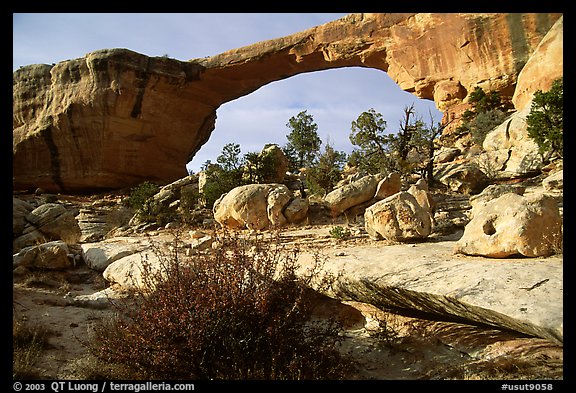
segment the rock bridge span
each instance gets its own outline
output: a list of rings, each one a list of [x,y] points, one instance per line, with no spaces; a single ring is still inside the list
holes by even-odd
[[[164,57],[150,57],[125,49],[107,49],[89,53],[82,58],[64,61],[54,65],[30,65],[15,71],[13,77],[13,185],[16,190],[40,187],[52,192],[81,192],[128,187],[146,180],[168,183],[186,175],[185,166],[208,139],[215,126],[216,110],[223,104],[248,94],[269,83],[302,73],[342,67],[368,67],[385,71],[402,89],[422,98],[434,100],[438,108],[443,111],[460,103],[476,85],[512,97],[520,71],[542,39],[561,14],[351,14],[343,18],[289,36],[261,42],[206,58],[181,61]]]

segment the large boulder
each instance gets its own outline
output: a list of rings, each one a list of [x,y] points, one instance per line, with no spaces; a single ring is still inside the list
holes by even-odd
[[[392,172],[383,179],[378,183],[376,191],[374,197],[377,200],[381,200],[386,198],[396,193],[401,191],[402,182],[400,174],[397,172]]]
[[[259,158],[269,169],[262,180],[262,183],[283,183],[289,165],[288,160],[280,147],[275,144],[267,144],[259,154]]]
[[[432,195],[429,191],[427,182],[423,179],[419,179],[416,183],[412,185],[408,188],[407,192],[413,195],[416,199],[420,206],[425,207],[430,213],[432,217],[436,207],[436,203]]]
[[[22,234],[22,232],[27,224],[26,217],[34,208],[31,204],[25,201],[15,197],[13,197],[13,233],[13,238],[15,238]]]
[[[562,343],[563,339],[563,308],[566,282],[562,256],[534,258],[512,257],[503,262],[479,256],[453,255],[453,241],[433,241],[419,244],[415,243],[410,247],[400,244],[377,248],[372,245],[362,245],[348,248],[340,256],[331,258],[324,268],[327,273],[338,277],[337,282],[330,289],[329,295],[340,300],[351,300],[372,304],[382,309],[395,308],[420,311],[429,314],[469,321],[479,324],[495,326],[501,329],[512,330]],[[316,262],[314,249],[300,255],[303,273]]]
[[[473,207],[480,204],[485,204],[503,195],[508,193],[512,193],[520,195],[524,194],[526,187],[520,185],[508,184],[492,184],[485,188],[480,194],[474,195],[469,198],[469,204]]]
[[[50,241],[57,240],[61,240],[69,244],[75,244],[80,241],[82,234],[81,229],[75,215],[75,211],[67,209],[64,205],[57,203],[44,203],[30,211],[32,205],[14,198],[13,201],[13,252],[16,253],[26,247],[36,245]]]
[[[563,191],[563,170],[559,170],[543,179],[542,184],[543,188],[548,191]]]
[[[270,190],[267,197],[267,216],[272,226],[281,226],[285,225],[288,221],[286,217],[284,216],[283,211],[290,201],[292,197],[292,194],[285,185],[281,185]]]
[[[116,284],[126,289],[136,288],[143,289],[153,289],[156,284],[166,278],[166,265],[159,255],[150,248],[148,248],[137,253],[131,254],[122,258],[118,259],[107,266],[103,273],[103,278],[112,284]]]
[[[476,194],[480,192],[488,185],[489,179],[487,175],[481,170],[479,166],[472,163],[449,163],[438,166],[434,175],[434,177],[447,186],[454,192],[465,194]]]
[[[383,175],[380,174],[376,175],[368,175],[334,190],[327,194],[324,199],[330,210],[333,217],[335,217],[341,214],[346,210],[352,207],[368,201],[374,198],[378,184],[383,177]]]
[[[31,211],[26,217],[26,220],[36,227],[40,231],[52,240],[62,240],[67,243],[72,244],[78,243],[81,237],[82,233],[74,214],[61,204],[55,203],[46,203]]]
[[[472,219],[466,226],[463,235],[456,245],[454,252],[471,255],[477,255],[495,258],[503,258],[516,255],[530,257],[549,256],[561,249],[563,224],[556,201],[553,197],[542,193],[531,194],[524,196],[513,193],[508,193],[486,203],[481,203],[472,208]]]
[[[62,241],[58,240],[37,245],[26,247],[21,250],[16,254],[13,255],[13,268],[20,267],[24,267],[30,269],[55,270],[62,270],[70,267],[74,264],[73,259],[69,257],[69,250],[67,244]]]
[[[93,243],[86,243],[81,245],[81,253],[85,263],[91,269],[102,272],[113,262],[129,255],[135,254],[145,248],[138,240],[128,237],[118,237],[113,239],[105,241]]]
[[[422,239],[430,235],[432,231],[432,216],[429,208],[421,205],[418,201],[415,196],[408,192],[400,192],[378,202],[367,208],[364,215],[366,231],[371,238],[378,240],[383,238],[388,240],[397,241],[403,241],[415,239]]]
[[[286,186],[282,184],[251,184],[237,187],[225,194],[214,203],[214,219],[221,225],[229,228],[261,230],[274,226],[280,226],[302,220],[302,213],[296,212],[296,207],[307,211],[308,205],[304,203],[296,202],[291,208],[288,218],[284,214],[287,207],[292,205],[292,201],[296,200]]]
[[[307,198],[296,197],[291,200],[289,204],[285,207],[284,211],[284,215],[290,223],[298,223],[302,221],[307,217],[309,208],[309,202]]]
[[[215,202],[213,207],[214,219],[221,225],[230,228],[238,228],[263,229],[269,226],[269,221],[267,211],[268,204],[267,197],[272,187],[265,184],[252,184],[234,188]]]

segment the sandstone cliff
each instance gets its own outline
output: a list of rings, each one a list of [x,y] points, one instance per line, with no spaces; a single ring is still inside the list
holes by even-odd
[[[214,127],[218,106],[254,91],[263,85],[301,73],[350,66],[369,67],[386,71],[402,88],[422,98],[433,99],[441,111],[460,103],[474,86],[500,91],[502,95],[512,96],[519,73],[560,14],[352,14],[338,20],[289,36],[262,42],[207,58],[182,61],[166,58],[152,58],[124,49],[99,50],[82,58],[60,62],[54,66],[36,65],[23,67],[13,74],[13,186],[18,189],[41,187],[49,191],[75,192],[132,186],[146,179],[166,183],[185,176],[185,165],[208,139]]]

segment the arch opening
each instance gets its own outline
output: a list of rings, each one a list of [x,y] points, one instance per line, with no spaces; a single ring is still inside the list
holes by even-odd
[[[398,132],[404,107],[414,104],[416,115],[428,124],[431,114],[435,124],[441,120],[443,113],[437,109],[434,101],[420,98],[409,92],[402,90],[386,72],[374,68],[358,67],[344,67],[303,73],[265,85],[247,95],[224,104],[218,109],[215,127],[207,143],[203,145],[186,167],[188,173],[197,173],[208,159],[214,163],[226,143],[236,143],[240,145],[243,154],[250,152],[259,152],[267,143],[273,143],[283,146],[287,143],[286,135],[290,132],[286,125],[290,118],[305,110],[314,118],[323,146],[328,143],[337,150],[351,153],[354,147],[350,141],[351,122],[357,119],[360,114],[372,108],[381,115],[387,123],[386,131],[393,133]]]

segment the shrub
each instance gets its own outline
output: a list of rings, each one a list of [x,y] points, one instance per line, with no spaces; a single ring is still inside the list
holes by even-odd
[[[497,126],[503,123],[506,117],[505,113],[497,109],[493,109],[485,112],[478,113],[468,124],[469,130],[475,143],[482,146],[487,134],[491,131]]]
[[[326,194],[332,191],[341,178],[343,167],[346,161],[346,152],[335,150],[330,144],[326,144],[324,151],[320,156],[316,165],[309,168],[307,182],[310,189],[313,193],[320,194]]]
[[[347,238],[351,236],[351,232],[346,228],[344,228],[340,226],[334,226],[329,232],[330,236],[336,239],[341,240]]]
[[[526,119],[527,125],[527,131],[530,137],[538,144],[540,153],[547,159],[556,154],[563,158],[563,77],[554,81],[551,88],[548,92],[543,92],[539,90],[535,92],[531,107],[530,112]]]
[[[213,208],[214,202],[224,194],[236,187],[244,184],[242,180],[242,173],[241,169],[227,170],[224,169],[218,165],[209,164],[205,166],[205,175],[207,180],[201,192],[201,196],[202,204],[207,208]]]
[[[462,116],[462,124],[455,130],[459,134],[463,134],[468,132],[472,135],[473,141],[480,146],[489,132],[503,122],[512,107],[510,100],[501,98],[498,92],[492,91],[486,93],[482,88],[477,86],[469,95],[468,101],[472,106],[473,110],[466,110]]]
[[[155,184],[148,181],[145,181],[136,187],[131,189],[130,197],[129,195],[128,200],[128,205],[135,210],[141,209],[145,206],[145,202],[151,197],[155,195],[159,190],[159,186]]]
[[[318,258],[316,265],[305,273],[297,275],[297,252],[287,252],[276,242],[266,242],[261,235],[253,235],[246,240],[223,232],[217,239],[219,249],[187,259],[183,257],[176,238],[170,254],[156,253],[162,262],[163,273],[145,269],[145,282],[155,291],[137,290],[133,304],[119,304],[116,319],[96,325],[94,338],[90,346],[94,354],[104,360],[129,367],[137,378],[209,379],[335,379],[344,377],[352,368],[352,363],[340,354],[336,346],[341,340],[341,326],[333,320],[316,322],[310,320],[313,305],[308,294],[312,285],[325,289],[333,283],[334,277],[319,274],[321,265]]]

